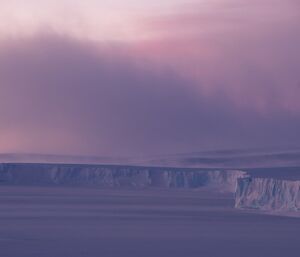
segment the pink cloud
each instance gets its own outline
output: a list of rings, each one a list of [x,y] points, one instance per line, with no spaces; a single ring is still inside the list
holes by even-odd
[[[199,1],[192,5],[185,5],[168,13],[142,18],[136,26],[146,37],[130,41],[100,41],[92,42],[86,38],[40,31],[32,36],[8,38],[0,40],[0,134],[0,151],[50,152],[55,153],[121,155],[148,153],[162,153],[192,151],[201,149],[263,146],[299,144],[300,86],[300,37],[298,31],[300,17],[296,1],[249,1],[242,3],[235,0],[226,1],[216,0],[213,4],[206,2],[203,6]]]
[[[250,100],[260,90],[263,105],[274,91],[265,87],[249,87],[247,92],[254,90],[253,94],[237,103],[233,99],[246,95],[242,87],[230,87],[231,78],[223,80],[230,70],[235,68],[228,64],[223,74],[217,74],[214,81],[221,88],[209,94],[197,89],[202,87],[201,82],[183,76],[169,65],[159,65],[152,61],[146,61],[141,52],[135,52],[127,45],[114,46],[104,45],[100,46],[89,42],[53,34],[40,34],[33,37],[20,40],[9,40],[0,46],[0,113],[1,117],[0,130],[0,152],[43,152],[73,154],[112,155],[124,155],[170,153],[216,148],[251,147],[296,144],[300,144],[298,133],[300,126],[299,112],[293,113],[282,107],[274,105],[273,109],[267,113],[258,112]],[[252,79],[252,73],[237,77]]]
[[[160,65],[170,66],[183,76],[193,79],[198,82],[197,87],[202,93],[213,94],[220,92],[229,96],[240,107],[253,108],[263,112],[271,112],[281,108],[295,112],[300,112],[300,105],[297,98],[300,94],[299,64],[300,60],[300,37],[298,32],[298,25],[300,21],[300,12],[295,2],[291,1],[286,2],[278,1],[254,1],[243,3],[233,0],[228,2],[218,1],[205,5],[200,2],[193,5],[187,5],[183,8],[171,14],[149,18],[142,23],[152,36],[152,39],[145,42],[140,42],[138,48],[141,54]]]

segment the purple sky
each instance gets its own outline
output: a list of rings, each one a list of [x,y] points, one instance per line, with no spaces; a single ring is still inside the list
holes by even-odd
[[[61,1],[55,4],[51,1],[5,1],[0,2],[0,118],[0,152],[25,152],[69,154],[116,155],[129,155],[173,153],[222,148],[232,148],[300,146],[300,114],[300,6],[299,1],[257,0],[238,1],[234,0],[177,0],[160,2],[156,1],[117,0],[107,1]]]

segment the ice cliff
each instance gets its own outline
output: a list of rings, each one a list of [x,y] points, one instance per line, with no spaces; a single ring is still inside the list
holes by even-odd
[[[235,192],[237,185],[237,179],[246,175],[246,172],[235,170],[222,170],[166,168],[140,167],[131,166],[87,165],[55,164],[0,164],[0,185],[66,185],[112,187],[150,187],[173,188],[188,188],[211,187],[230,192]]]
[[[111,165],[59,164],[19,164],[8,163],[6,164],[0,164],[0,185],[23,185],[46,186],[56,186],[113,187],[117,188],[121,187],[138,188],[177,188],[194,189],[206,187],[225,192],[230,192],[235,193],[235,207],[245,209],[254,209],[268,211],[300,211],[300,180],[291,180],[268,177],[259,177],[248,172],[237,170],[221,170],[190,168],[166,168]]]
[[[238,178],[237,184],[237,188],[235,202],[235,207],[240,208],[257,209],[267,211],[288,211],[286,212],[295,211],[300,211],[300,181],[295,181],[283,180],[271,178],[261,178],[246,177],[242,178]]]

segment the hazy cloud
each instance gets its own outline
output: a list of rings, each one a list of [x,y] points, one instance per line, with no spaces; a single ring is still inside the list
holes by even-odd
[[[300,140],[298,134],[300,127],[299,115],[280,107],[266,114],[235,103],[230,96],[235,90],[227,92],[217,91],[208,95],[198,90],[199,83],[182,76],[173,69],[160,67],[139,57],[138,53],[133,53],[129,46],[121,45],[97,44],[60,35],[42,33],[30,38],[19,38],[2,41],[0,47],[0,150],[4,152],[11,151],[61,153],[69,154],[130,155],[154,153],[179,152],[210,148],[243,146],[241,147],[298,144]]]

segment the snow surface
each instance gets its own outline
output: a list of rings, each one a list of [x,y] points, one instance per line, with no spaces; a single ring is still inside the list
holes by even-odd
[[[250,168],[273,167],[300,167],[300,148],[295,148],[293,149],[244,149],[215,151],[206,151],[190,153],[166,155],[131,157],[116,157],[94,156],[59,155],[51,154],[20,154],[12,153],[0,154],[0,163],[44,163],[77,164],[100,164],[127,165],[150,166],[154,167],[158,166],[171,167],[209,168],[236,169]]]
[[[141,189],[74,187],[0,186],[0,256],[7,257],[146,257],[266,257],[299,257],[300,248],[299,237],[300,219],[262,215],[244,212],[233,208],[234,200],[231,194],[226,194],[209,191],[204,188],[195,190],[185,189],[169,189],[155,188]]]
[[[62,256],[83,257],[96,257],[100,256],[111,257],[196,257],[200,256],[215,257],[261,257],[269,256],[276,257],[298,257],[300,251],[299,238],[300,218],[286,217],[292,213],[299,214],[299,169],[269,169],[226,170],[221,169],[149,167],[114,165],[52,164],[26,163],[5,163],[0,165],[0,257],[58,257]],[[271,216],[263,213],[277,214]]]

